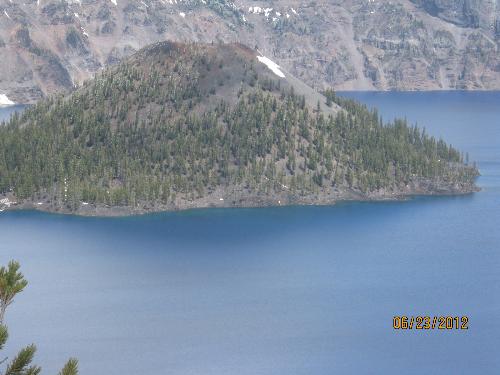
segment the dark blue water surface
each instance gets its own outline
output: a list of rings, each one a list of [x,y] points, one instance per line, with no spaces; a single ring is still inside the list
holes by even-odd
[[[427,127],[427,132],[442,137],[468,152],[479,164],[482,175],[478,181],[482,192],[464,197],[419,198],[405,202],[379,203],[345,203],[332,207],[299,207],[256,209],[201,210],[117,219],[68,217],[31,212],[0,213],[0,264],[12,258],[19,259],[30,284],[6,315],[11,335],[7,353],[33,341],[39,345],[38,360],[47,373],[54,373],[69,355],[80,358],[81,374],[104,375],[212,374],[217,375],[301,374],[306,375],[363,374],[500,374],[500,93],[453,93],[355,93],[345,94],[379,107],[386,120],[398,114]],[[470,322],[468,331],[395,331],[392,327],[393,315],[469,315]]]

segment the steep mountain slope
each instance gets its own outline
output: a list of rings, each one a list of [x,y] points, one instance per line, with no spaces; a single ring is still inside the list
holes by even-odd
[[[213,206],[252,206],[290,204],[328,204],[345,199],[393,199],[415,194],[460,194],[475,191],[476,168],[464,165],[462,156],[457,150],[400,121],[384,127],[377,113],[354,102],[338,98],[330,91],[323,96],[291,76],[272,61],[249,48],[239,44],[209,45],[160,42],[141,50],[117,66],[106,70],[68,96],[60,96],[43,100],[0,127],[0,196],[8,205],[15,200],[23,207],[35,207],[54,211],[88,213],[125,213]]]
[[[500,11],[495,0],[395,0],[390,2],[375,0],[314,1],[294,0],[237,0],[233,2],[226,0],[75,0],[0,0],[0,93],[15,102],[33,102],[48,93],[70,90],[109,64],[113,64],[148,44],[163,40],[214,42],[240,42],[259,49],[310,86],[320,89],[331,87],[338,89],[500,89],[500,59],[498,49],[500,37]]]

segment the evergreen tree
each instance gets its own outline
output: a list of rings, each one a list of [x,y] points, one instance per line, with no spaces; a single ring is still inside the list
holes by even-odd
[[[12,304],[16,295],[24,290],[28,283],[24,278],[23,274],[19,272],[20,266],[16,261],[10,261],[7,267],[0,267],[0,351],[3,349],[8,338],[8,332],[7,328],[3,323],[3,321],[7,307]],[[0,369],[0,375],[38,375],[41,371],[40,367],[32,364],[33,359],[36,351],[36,346],[32,344],[21,350],[7,365],[3,373]],[[76,359],[70,359],[58,375],[78,375],[78,363]],[[1,364],[7,360],[7,358],[0,363]]]
[[[336,97],[336,95],[334,89],[331,88],[324,91],[323,94],[326,98],[326,105],[330,107],[332,106],[335,101]]]

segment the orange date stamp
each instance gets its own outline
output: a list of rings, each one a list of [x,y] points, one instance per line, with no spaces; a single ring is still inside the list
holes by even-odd
[[[469,320],[468,316],[408,316],[402,315],[402,316],[393,316],[393,329],[398,330],[468,330],[469,326]]]

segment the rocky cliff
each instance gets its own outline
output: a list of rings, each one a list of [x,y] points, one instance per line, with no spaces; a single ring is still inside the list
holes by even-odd
[[[381,90],[500,89],[500,59],[498,49],[500,38],[500,13],[494,0],[395,0],[390,2],[377,0],[315,1],[291,0],[239,0],[232,2],[225,0],[31,0],[0,0],[0,94],[15,102],[22,103],[34,102],[48,93],[70,90],[92,76],[106,65],[114,64],[146,45],[163,40],[215,42],[239,42],[256,47],[264,54],[271,57],[290,73],[316,88]]]

